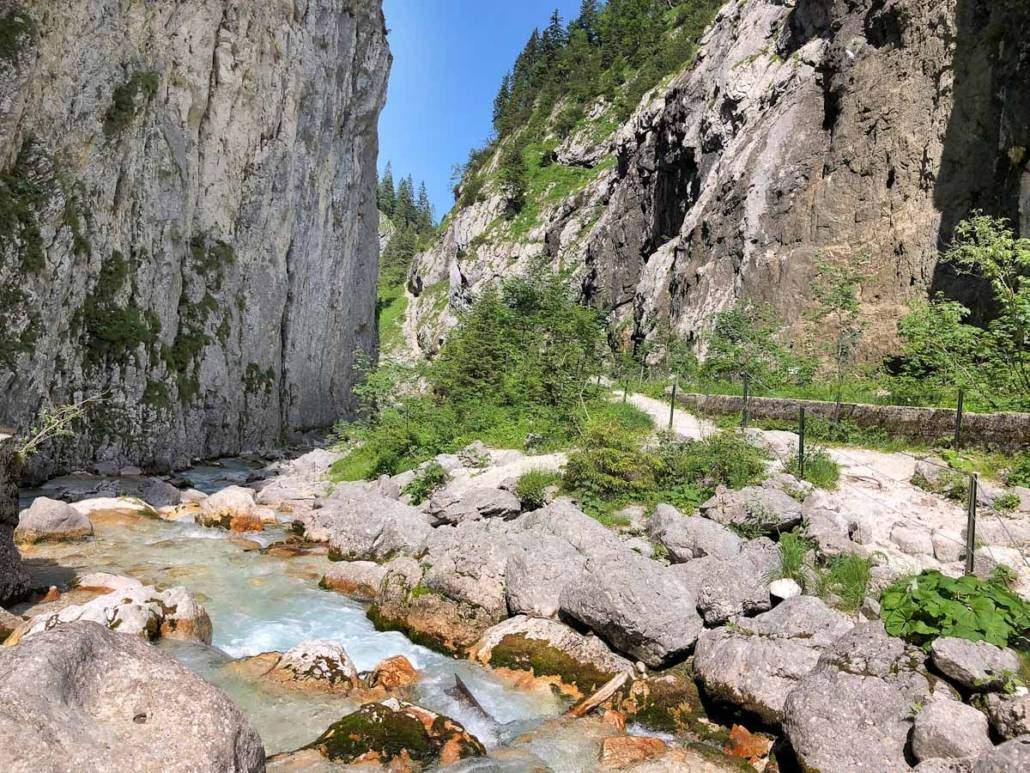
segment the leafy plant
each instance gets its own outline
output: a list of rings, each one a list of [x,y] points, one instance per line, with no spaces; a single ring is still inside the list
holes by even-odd
[[[1006,471],[1004,475],[1004,479],[1007,485],[1011,486],[1030,487],[1030,452],[1023,452],[1015,457],[1010,466]]]
[[[537,469],[528,471],[518,478],[515,492],[521,502],[524,509],[529,510],[537,509],[544,506],[547,502],[546,492],[548,488],[561,484],[561,475],[551,470]]]
[[[27,458],[33,455],[47,442],[62,437],[72,437],[76,434],[75,425],[85,418],[90,407],[106,400],[107,392],[72,404],[54,406],[45,404],[38,412],[33,423],[25,432],[17,448],[17,452],[21,458]]]
[[[1013,492],[1006,492],[996,497],[992,504],[994,510],[1001,513],[1009,513],[1017,509],[1021,502],[1020,496]]]
[[[917,303],[910,314],[899,325],[899,332],[905,345],[906,367],[914,377],[965,388],[974,392],[991,407],[1010,406],[1024,410],[1030,403],[1030,280],[1030,239],[1018,237],[1008,221],[976,213],[955,228],[955,242],[942,258],[961,275],[981,277],[992,287],[995,315],[985,328],[970,324],[971,310],[939,296],[928,303]]]
[[[938,636],[952,636],[976,641],[983,640],[998,646],[1014,645],[1025,649],[1030,643],[1030,605],[996,578],[984,580],[969,575],[954,580],[934,570],[899,581],[885,590],[881,596],[882,614],[887,632],[926,648]]]
[[[424,466],[412,480],[403,488],[403,493],[409,496],[412,504],[417,506],[427,500],[434,493],[446,484],[450,476],[438,462],[430,462]]]
[[[840,467],[827,450],[817,447],[812,447],[806,451],[804,471],[802,475],[796,452],[791,456],[787,465],[787,470],[790,474],[807,481],[819,488],[826,489],[835,489],[840,479]]]

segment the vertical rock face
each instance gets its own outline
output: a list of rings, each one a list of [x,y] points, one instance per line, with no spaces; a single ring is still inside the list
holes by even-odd
[[[70,0],[62,3],[0,0],[0,399],[0,422],[24,426],[41,404],[103,396],[89,411],[88,430],[42,456],[33,473],[43,474],[96,458],[160,467],[184,464],[195,456],[269,447],[291,432],[326,426],[351,409],[355,359],[363,352],[374,355],[378,225],[375,195],[378,120],[390,63],[379,0],[187,0],[156,3],[139,0]]]
[[[18,506],[18,462],[15,450],[14,438],[0,427],[0,607],[7,606],[20,600],[28,591],[28,577],[21,564],[20,555],[12,540],[13,531],[18,524],[19,513]]]
[[[1010,0],[733,0],[725,3],[703,40],[695,64],[645,99],[629,122],[604,140],[574,136],[557,148],[553,163],[599,169],[588,185],[545,211],[536,229],[509,242],[497,224],[505,202],[494,196],[454,213],[439,245],[417,259],[409,287],[419,296],[409,305],[408,338],[424,350],[439,343],[440,304],[423,290],[447,283],[452,303],[464,301],[485,283],[543,255],[565,273],[573,273],[585,299],[614,310],[636,341],[652,336],[663,322],[690,339],[706,329],[716,313],[747,298],[772,303],[789,323],[801,319],[820,260],[863,261],[863,311],[870,325],[864,339],[873,350],[888,349],[908,299],[941,290],[977,306],[980,288],[967,278],[960,281],[937,263],[957,221],[979,207],[1028,228],[1030,204],[1030,45],[1020,32],[1030,20],[1027,5]]]

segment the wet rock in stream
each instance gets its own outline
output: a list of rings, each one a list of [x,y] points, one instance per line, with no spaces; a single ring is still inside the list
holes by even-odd
[[[255,773],[264,769],[265,752],[259,737],[238,707],[221,692],[175,660],[136,637],[121,635],[95,623],[82,621],[44,631],[14,647],[0,649],[0,767],[12,773],[39,771],[133,770],[181,772],[207,770],[228,773]]]
[[[423,766],[435,764],[448,765],[465,758],[486,755],[485,746],[459,723],[448,717],[414,705],[391,699],[380,703],[371,703],[344,717],[330,727],[306,749],[316,751],[323,757],[334,762],[355,763],[407,764],[409,770],[421,770]]]

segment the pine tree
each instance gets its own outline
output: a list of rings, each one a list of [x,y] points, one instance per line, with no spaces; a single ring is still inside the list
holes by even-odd
[[[503,79],[500,89],[494,101],[493,110],[493,125],[496,132],[500,135],[504,133],[508,124],[508,119],[510,112],[512,78],[512,74],[506,74]]]
[[[417,229],[419,233],[423,233],[431,231],[435,220],[432,206],[424,180],[420,185],[416,204],[416,208],[418,215],[418,224]]]
[[[415,210],[415,183],[410,174],[402,180],[397,190],[397,219],[406,226],[414,226],[418,219],[418,214]]]
[[[599,3],[595,0],[582,0],[578,18],[570,25],[570,31],[579,30],[583,32],[587,42],[591,45],[595,45],[599,42],[600,10]]]
[[[396,210],[396,197],[393,178],[392,165],[388,162],[384,173],[378,187],[378,209],[389,217],[393,217]]]

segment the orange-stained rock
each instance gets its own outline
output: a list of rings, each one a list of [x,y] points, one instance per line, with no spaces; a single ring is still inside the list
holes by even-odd
[[[369,678],[368,685],[372,688],[382,688],[386,690],[395,690],[408,687],[416,683],[420,677],[419,673],[405,656],[399,655],[384,660],[377,664]]]
[[[619,769],[658,758],[664,755],[668,750],[667,744],[659,738],[639,736],[618,736],[604,739],[601,746],[600,763],[603,768],[612,769]]]
[[[248,532],[259,532],[263,530],[264,524],[262,520],[259,516],[251,514],[246,514],[242,515],[236,515],[231,518],[229,522],[229,527],[230,531],[241,533]]]
[[[625,732],[626,724],[625,716],[621,712],[609,709],[604,712],[601,718],[604,723],[614,728],[620,732]]]
[[[47,603],[59,600],[62,595],[56,586],[50,586],[47,592],[40,601],[39,603]]]
[[[727,754],[731,756],[745,759],[752,763],[758,763],[768,755],[772,746],[772,740],[764,736],[752,733],[742,726],[738,725],[733,725],[730,731],[728,739],[722,750]]]

